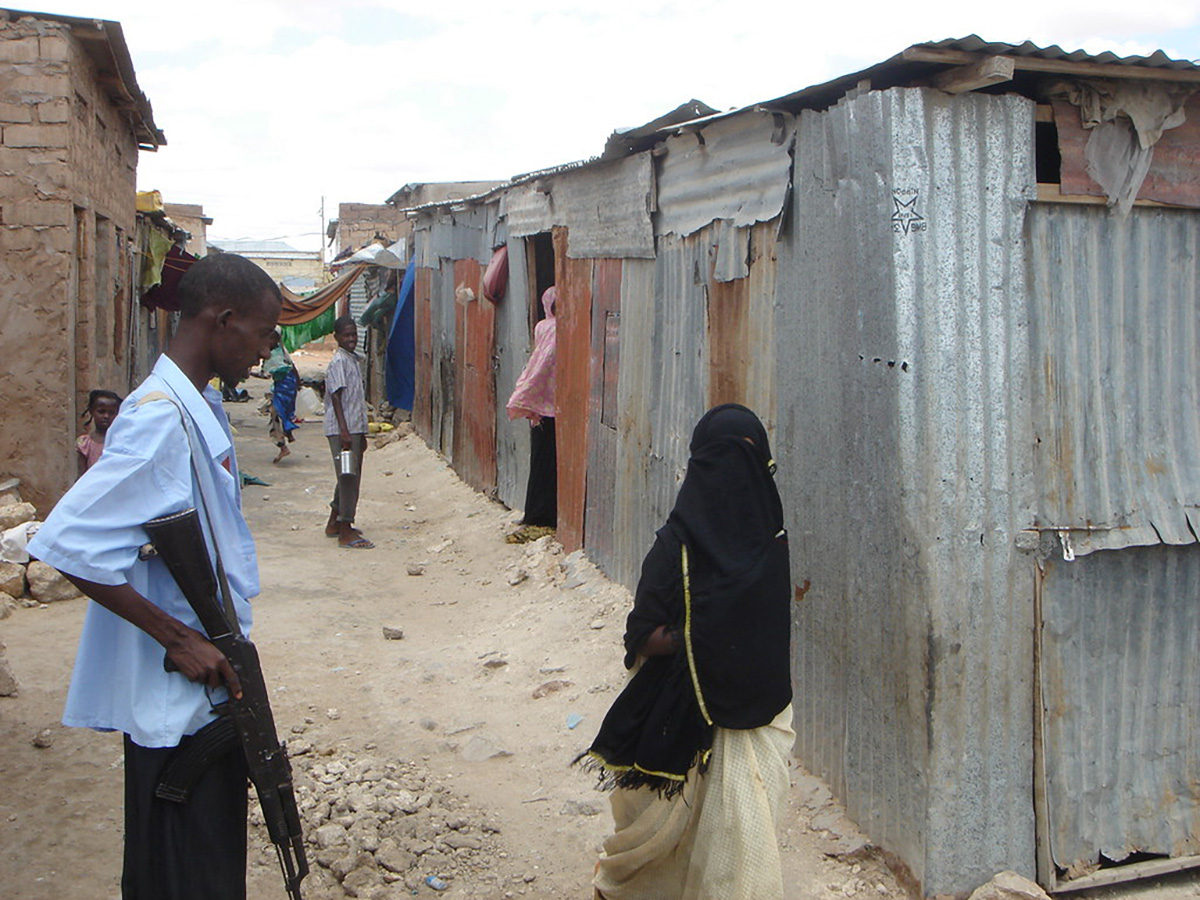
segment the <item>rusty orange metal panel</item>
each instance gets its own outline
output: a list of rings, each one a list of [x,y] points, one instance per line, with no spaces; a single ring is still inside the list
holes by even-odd
[[[415,348],[416,354],[413,420],[416,431],[427,441],[431,441],[432,433],[431,381],[433,375],[432,352],[431,277],[431,269],[417,268],[414,287]]]
[[[594,261],[591,328],[589,439],[585,525],[585,544],[592,559],[606,570],[611,570],[614,552],[615,497],[617,488],[616,467],[618,435],[616,407],[620,341],[619,334],[622,263],[620,259],[598,259]]]
[[[495,430],[495,385],[493,364],[495,323],[494,304],[481,298],[481,266],[477,260],[467,259],[454,262],[456,338],[454,404],[456,424],[453,441],[453,460],[455,468],[466,482],[479,490],[492,493],[496,485]]]
[[[709,381],[709,406],[732,402],[745,404],[747,400],[748,359],[752,348],[748,346],[749,330],[749,278],[743,278],[722,283],[711,278],[708,287]]]
[[[1200,164],[1200,96],[1193,96],[1185,105],[1186,121],[1178,127],[1164,131],[1155,147],[1151,165],[1137,198],[1200,208],[1200,179],[1195,175]],[[1078,107],[1057,99],[1053,104],[1061,162],[1061,190],[1064,194],[1104,196],[1104,191],[1086,172],[1085,148],[1092,132],[1082,126]]]
[[[587,490],[588,434],[590,395],[592,260],[574,260],[567,258],[567,229],[557,226],[553,232],[559,304],[557,323],[556,401],[556,427],[558,482],[558,519],[557,536],[567,553],[583,547]]]

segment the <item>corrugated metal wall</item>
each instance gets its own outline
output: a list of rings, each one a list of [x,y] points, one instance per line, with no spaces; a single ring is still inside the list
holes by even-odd
[[[1123,219],[1103,209],[1037,204],[1029,215],[1032,293],[1033,400],[1041,525],[1085,529],[1069,533],[1076,561],[1050,560],[1043,580],[1041,701],[1044,709],[1047,813],[1051,855],[1068,879],[1086,874],[1104,857],[1119,862],[1137,852],[1182,856],[1200,853],[1200,647],[1200,547],[1195,546],[1200,484],[1200,307],[1200,212],[1139,208]]]
[[[1072,561],[1049,560],[1043,586],[1043,701],[1046,711],[1046,766],[1051,850],[1054,862],[1072,877],[1087,874],[1104,857],[1118,862],[1137,852],[1177,856],[1200,855],[1200,748],[1196,739],[1200,726],[1200,547],[1156,546],[1098,552]]]
[[[1026,201],[1033,196],[1033,103],[1017,96],[948,95],[921,89],[896,89],[856,96],[823,113],[803,113],[799,127],[790,226],[778,249],[777,385],[779,418],[776,452],[791,531],[794,577],[807,591],[795,611],[798,753],[830,782],[869,835],[908,863],[926,894],[967,892],[1004,867],[1035,875],[1032,783],[1032,564],[1014,548],[1015,533],[1032,522],[1027,326],[1022,225]]]
[[[529,426],[527,420],[509,421],[506,405],[532,349],[532,339],[529,323],[531,302],[525,239],[512,237],[508,240],[509,260],[509,280],[507,292],[496,310],[495,331],[496,376],[497,496],[508,508],[523,508],[529,469]]]
[[[1110,215],[1106,208],[1039,204],[1029,218],[1035,305],[1034,339],[1038,478],[1043,491],[1041,525],[1085,529],[1072,535],[1076,552],[1133,545],[1194,543],[1200,520],[1200,419],[1191,412],[1200,408],[1200,213],[1186,210],[1134,209],[1127,218]]]
[[[588,246],[589,260],[571,259],[569,230],[557,229],[561,356],[571,423],[559,418],[561,533],[570,547],[584,538],[589,510],[612,532],[593,540],[598,563],[612,576],[632,586],[654,531],[667,517],[684,471],[691,428],[710,403],[735,398],[756,408],[771,427],[789,525],[797,596],[795,631],[798,754],[830,782],[869,836],[907,862],[926,895],[968,892],[1003,868],[1035,876],[1033,772],[1035,557],[1017,546],[1021,532],[1037,523],[1039,486],[1052,483],[1034,457],[1035,437],[1047,432],[1039,403],[1077,401],[1031,343],[1031,315],[1110,301],[1080,270],[1078,279],[1035,247],[1072,235],[1103,249],[1112,223],[1096,210],[1037,209],[1025,225],[1034,186],[1033,103],[1025,98],[900,88],[851,96],[827,111],[801,114],[787,217],[740,229],[718,219],[687,236],[656,234],[656,259],[605,259],[601,247]],[[453,253],[486,262],[485,241],[502,227],[490,215],[454,213],[418,234],[438,246],[420,250],[429,284],[429,440],[449,456],[456,424]],[[503,405],[528,354],[528,280],[521,239],[512,240],[510,303],[497,309],[497,488],[507,502],[523,502],[527,443],[504,419]],[[1163,330],[1177,339],[1154,350],[1162,366],[1138,400],[1195,395],[1195,275],[1165,301]],[[1111,281],[1153,285],[1154,272],[1198,257],[1196,238],[1166,212],[1135,244],[1146,270],[1110,258]],[[619,373],[614,387],[597,383],[614,311],[618,311]],[[616,390],[615,435],[597,433],[596,402]],[[1173,425],[1171,450],[1189,467],[1197,446],[1191,432]],[[701,165],[676,186],[685,201],[701,196],[708,169]],[[1056,326],[1036,340],[1074,353],[1072,339]],[[582,487],[608,485],[608,466],[618,490],[601,504]],[[1085,595],[1067,581],[1048,609]],[[1094,434],[1084,429],[1074,458],[1085,458]],[[1174,574],[1172,591],[1191,588],[1190,574]],[[1131,327],[1151,314],[1129,309]],[[1057,592],[1063,569],[1044,582]],[[1058,253],[1076,265],[1076,250]],[[1145,423],[1170,421],[1156,412]]]

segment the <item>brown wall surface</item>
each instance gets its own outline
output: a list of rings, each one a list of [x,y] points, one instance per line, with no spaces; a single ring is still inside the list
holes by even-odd
[[[403,211],[384,204],[340,203],[338,209],[338,220],[335,249],[338,253],[347,248],[359,249],[369,243],[377,233],[385,236],[391,244],[403,237],[411,244],[412,234],[412,225]]]
[[[23,494],[44,514],[74,479],[74,445],[87,392],[97,386],[127,391],[127,349],[131,294],[129,237],[133,234],[137,145],[132,126],[97,84],[94,66],[66,24],[27,19],[0,22],[0,224],[0,349],[14,389],[6,397],[5,429],[0,429],[0,473],[21,477]]]

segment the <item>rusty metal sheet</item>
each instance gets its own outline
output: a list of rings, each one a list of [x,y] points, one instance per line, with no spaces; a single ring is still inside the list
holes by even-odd
[[[1035,357],[1033,408],[1037,439],[1034,450],[1039,491],[1038,525],[1066,530],[1075,555],[1133,545],[1193,543],[1200,525],[1200,391],[1200,213],[1187,210],[1135,207],[1127,217],[1112,216],[1105,207],[1038,203],[1029,213],[1032,351]]]
[[[593,261],[589,260],[572,260],[567,257],[568,231],[557,226],[553,231],[559,304],[557,316],[556,406],[556,431],[558,474],[558,518],[557,537],[567,552],[581,548],[584,542],[589,432],[592,284]]]
[[[500,212],[507,223],[509,234],[514,237],[525,237],[550,231],[554,224],[551,204],[547,186],[539,181],[514,186],[503,192],[500,208]]]
[[[1200,603],[1200,547],[1157,546],[1096,553],[1074,561],[1048,560],[1042,584],[1042,647],[1041,708],[1044,719],[1050,847],[1063,884],[1096,870],[1103,858],[1116,863],[1136,861],[1135,853],[1187,858],[1200,853],[1200,761],[1195,750],[1200,740]]]
[[[727,220],[718,220],[715,224],[715,257],[713,267],[713,279],[718,282],[727,282],[745,278],[749,275],[749,228],[737,228]]]
[[[476,489],[489,493],[494,492],[496,475],[495,445],[496,429],[495,409],[496,405],[493,359],[495,312],[494,304],[481,297],[482,268],[476,259],[464,259],[454,262],[456,335],[455,398],[454,465],[461,478]]]
[[[1193,96],[1185,105],[1186,121],[1179,127],[1165,131],[1155,146],[1151,166],[1136,198],[1190,207],[1200,207],[1200,94]],[[1105,196],[1105,192],[1087,173],[1085,149],[1092,132],[1082,126],[1078,108],[1063,100],[1054,100],[1053,105],[1061,162],[1061,191],[1065,194],[1093,196]]]
[[[416,354],[413,421],[416,431],[429,443],[432,437],[432,387],[431,382],[433,371],[431,300],[431,269],[419,266],[415,276],[413,300],[414,304],[415,350]]]
[[[655,254],[653,231],[650,212],[654,202],[654,171],[651,153],[642,153],[613,162],[577,169],[558,176],[553,181],[552,204],[557,224],[566,225],[570,234],[568,252],[572,258],[653,258]]]
[[[658,160],[655,233],[689,235],[710,223],[722,218],[739,227],[773,219],[781,213],[791,185],[792,148],[795,126],[791,114],[750,110],[712,123],[700,130],[671,137],[666,141],[667,153]]]
[[[613,567],[615,498],[619,487],[616,478],[616,465],[618,434],[615,424],[618,417],[616,387],[619,377],[619,333],[622,261],[618,259],[603,259],[594,261],[591,324],[589,421],[589,453],[587,473],[586,512],[584,522],[585,544],[590,559],[607,572]]]

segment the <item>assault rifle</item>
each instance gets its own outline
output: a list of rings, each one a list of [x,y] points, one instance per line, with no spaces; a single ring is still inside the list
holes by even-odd
[[[149,521],[145,526],[155,553],[162,560],[197,615],[210,641],[226,656],[242,684],[242,697],[215,706],[218,718],[196,734],[191,742],[171,759],[157,787],[156,796],[180,803],[209,764],[239,743],[247,761],[250,781],[254,784],[270,837],[279,857],[289,899],[302,900],[300,883],[309,871],[286,748],[278,739],[257,651],[253,643],[240,632],[219,559],[217,572],[221,581],[220,595],[196,509],[190,509]],[[221,593],[230,606],[222,608]]]

